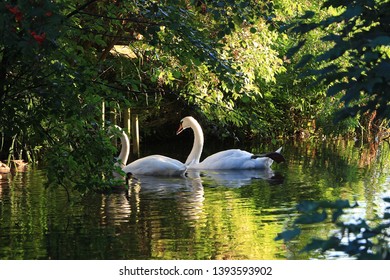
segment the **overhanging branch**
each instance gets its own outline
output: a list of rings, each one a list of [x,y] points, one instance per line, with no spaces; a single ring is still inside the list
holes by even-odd
[[[73,16],[78,13],[79,13],[87,7],[95,2],[99,1],[97,0],[92,0],[90,1],[89,1],[80,6],[66,16],[68,18],[72,17]]]

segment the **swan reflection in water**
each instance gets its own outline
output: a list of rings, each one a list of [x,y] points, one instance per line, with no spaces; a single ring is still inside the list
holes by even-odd
[[[249,184],[253,182],[253,180],[263,180],[267,181],[271,184],[281,184],[284,180],[283,176],[276,172],[271,169],[258,170],[252,169],[248,169],[244,170],[210,170],[199,172],[197,176],[201,176],[204,181],[207,177],[207,180],[210,185],[214,185],[223,186],[231,188],[238,188]]]
[[[116,191],[108,195],[104,195],[101,207],[101,213],[107,223],[111,223],[118,224],[124,222],[129,222],[129,218],[138,220],[137,216],[144,216],[144,212],[153,212],[152,216],[160,217],[165,214],[163,209],[159,209],[160,205],[159,201],[166,200],[172,200],[171,207],[175,206],[177,210],[184,219],[189,220],[197,220],[203,208],[204,195],[202,183],[200,177],[195,178],[185,177],[169,177],[138,175],[137,177],[131,176],[126,180],[127,184],[126,188],[122,186],[114,190]]]
[[[128,178],[128,196],[129,198],[136,193],[146,200],[153,200],[170,199],[176,205],[178,210],[183,218],[189,220],[197,220],[203,208],[204,194],[204,190],[200,176],[194,177],[190,176],[180,177],[164,177],[142,176]]]
[[[102,205],[104,209],[104,216],[117,223],[129,221],[129,217],[134,217],[140,215],[145,211],[152,211],[158,215],[163,215],[164,210],[160,209],[159,200],[172,200],[171,207],[176,207],[171,211],[177,211],[180,215],[182,219],[193,221],[198,220],[201,216],[203,209],[205,197],[204,194],[204,184],[208,187],[219,186],[223,186],[229,188],[238,188],[253,183],[254,180],[263,180],[267,181],[271,184],[281,184],[284,178],[276,172],[270,169],[263,170],[208,170],[204,171],[192,170],[187,171],[186,176],[178,177],[144,176],[146,175],[128,176],[127,181],[128,187],[119,192],[106,196]]]
[[[0,173],[0,202],[1,202],[3,198],[3,195],[4,193],[6,197],[7,195],[7,194],[10,190],[10,186],[12,178],[12,176],[11,172],[7,173]]]

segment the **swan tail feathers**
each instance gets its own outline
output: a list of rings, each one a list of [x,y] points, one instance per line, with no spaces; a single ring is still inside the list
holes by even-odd
[[[262,158],[266,157],[272,159],[274,162],[279,163],[284,162],[286,161],[284,157],[280,152],[282,148],[279,148],[277,151],[273,152],[271,152],[263,154],[252,155],[251,158],[254,159],[258,158]]]

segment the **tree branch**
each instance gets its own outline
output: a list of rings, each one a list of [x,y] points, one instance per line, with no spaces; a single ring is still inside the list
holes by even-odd
[[[91,0],[89,1],[84,4],[80,6],[76,9],[67,15],[66,17],[69,18],[78,13],[80,13],[80,11],[85,9],[87,7],[95,2],[99,1],[97,0]]]
[[[164,24],[164,22],[163,21],[159,22],[151,21],[145,18],[140,16],[126,17],[116,17],[108,16],[100,14],[95,14],[88,12],[81,12],[81,11],[78,13],[94,17],[110,20],[123,21],[135,23],[140,24],[154,25],[158,26]]]

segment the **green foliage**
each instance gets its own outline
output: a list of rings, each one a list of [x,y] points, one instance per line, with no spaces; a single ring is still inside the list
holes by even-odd
[[[54,73],[58,73],[57,65],[50,60],[48,54],[56,49],[56,41],[59,35],[59,24],[62,18],[58,14],[55,5],[49,1],[40,1],[32,4],[28,1],[5,1],[0,6],[0,23],[2,27],[1,31],[0,52],[0,129],[5,146],[10,139],[15,139],[16,146],[10,146],[17,157],[21,150],[27,151],[29,158],[36,158],[37,152],[42,145],[40,141],[41,121],[49,112],[48,110],[55,112],[59,104],[56,94],[50,89],[51,81],[47,78]]]
[[[261,85],[263,91],[267,93],[263,110],[268,115],[268,119],[271,123],[270,125],[275,132],[277,128],[276,135],[292,135],[299,131],[305,131],[312,135],[322,131],[317,130],[320,126],[315,124],[318,118],[324,116],[323,111],[327,111],[326,104],[326,87],[323,85],[312,86],[316,78],[303,76],[302,73],[316,66],[314,63],[308,63],[305,67],[299,68],[297,66],[301,58],[303,59],[308,54],[316,55],[328,49],[330,45],[320,42],[319,38],[323,32],[321,31],[304,34],[298,34],[290,31],[286,26],[297,23],[297,18],[304,15],[304,11],[309,9],[316,12],[313,21],[319,21],[328,16],[329,12],[325,10],[321,10],[321,1],[308,2],[280,1],[275,1],[272,10],[273,15],[269,21],[269,25],[274,29],[278,31],[278,35],[275,40],[275,49],[282,60],[283,66],[285,70],[277,74],[275,83],[265,83]],[[292,57],[290,53],[293,51],[296,45],[301,39],[306,43],[301,45],[301,51]]]
[[[335,122],[334,118],[338,111],[338,108],[342,107],[340,99],[336,99],[326,98],[322,105],[322,110],[318,114],[316,118],[316,124],[318,128],[318,131],[324,135],[337,137],[338,136],[354,136],[356,133],[356,129],[360,126],[359,119],[360,121],[360,116],[353,117],[349,117],[339,121]]]
[[[351,205],[348,200],[338,200],[334,202],[324,201],[303,201],[296,207],[300,214],[295,220],[293,225],[293,229],[287,230],[279,234],[275,239],[289,242],[301,234],[303,225],[320,223],[330,221],[336,225],[337,231],[325,240],[313,238],[311,242],[304,247],[302,251],[310,251],[319,250],[323,253],[333,251],[340,253],[344,253],[351,257],[359,259],[390,259],[389,234],[390,222],[389,207],[386,208],[383,217],[378,217],[378,220],[369,222],[362,218],[358,218],[354,220],[350,218],[345,221],[340,220],[344,217],[358,205],[356,204]],[[384,198],[385,202],[390,203],[390,198]]]
[[[82,4],[75,0],[47,1],[10,0],[0,4],[1,39],[0,44],[0,130],[3,144],[0,150],[1,157],[23,157],[40,162],[50,168],[49,176],[53,182],[76,185],[79,190],[99,188],[99,179],[102,187],[106,184],[115,151],[102,129],[110,120],[102,121],[102,102],[112,116],[127,108],[135,109],[146,124],[141,131],[148,131],[148,124],[158,127],[179,119],[178,115],[193,114],[212,124],[209,129],[219,137],[261,137],[274,140],[280,135],[291,135],[297,130],[306,129],[313,133],[320,131],[348,131],[358,122],[350,121],[335,129],[326,126],[339,103],[326,100],[325,91],[329,83],[331,95],[344,90],[349,82],[360,79],[349,70],[356,66],[368,70],[361,75],[371,76],[369,69],[374,67],[385,76],[388,38],[384,34],[364,39],[365,33],[383,28],[381,24],[366,25],[357,8],[344,11],[342,7],[321,10],[322,1],[312,2],[276,1],[261,3],[256,1],[87,1]],[[321,79],[300,74],[309,69],[316,69],[318,75],[337,73],[342,79],[341,83],[327,75],[326,85],[318,83]],[[295,23],[297,16],[302,16],[308,22],[296,31],[306,32],[298,35],[283,27],[285,23]],[[370,82],[373,96],[379,96],[379,81],[388,78],[379,76]],[[295,52],[294,43],[301,39],[307,43],[298,45],[304,52],[296,54],[297,61],[286,56]],[[353,44],[356,51],[347,51],[349,37],[358,39],[366,45]],[[347,91],[342,102],[355,105],[354,93]],[[341,51],[342,58],[332,58],[338,54],[332,47],[339,43],[345,50]],[[354,55],[363,56],[367,63],[354,63]],[[345,35],[352,22],[358,27]],[[315,126],[313,120],[318,120],[322,130]],[[342,24],[345,18],[351,19],[350,24]],[[368,89],[368,80],[364,77],[364,87]],[[386,4],[378,2],[373,10]],[[385,16],[377,13],[380,23]],[[371,54],[360,52],[366,49],[372,50]],[[296,72],[295,64],[302,68]],[[326,26],[323,31],[317,27]],[[311,12],[303,14],[308,8]]]
[[[67,187],[72,186],[77,190],[83,193],[94,190],[99,191],[110,189],[111,186],[121,182],[115,181],[112,175],[114,168],[114,160],[109,160],[116,151],[112,146],[106,132],[95,125],[84,125],[70,129],[65,128],[60,130],[56,128],[53,129],[60,140],[55,143],[48,149],[47,154],[46,162],[49,163],[46,167],[50,186],[56,187],[61,186]]]
[[[389,1],[366,1],[362,0],[349,2],[337,1],[325,1],[321,8],[328,14],[321,18],[321,12],[308,11],[296,22],[289,22],[290,26],[283,26],[282,30],[293,31],[299,42],[288,50],[287,55],[290,59],[296,58],[299,62],[292,67],[301,73],[297,74],[299,86],[303,82],[313,92],[321,93],[325,89],[329,98],[323,99],[318,95],[321,105],[316,107],[318,113],[315,117],[321,130],[326,134],[350,133],[357,127],[368,130],[375,126],[372,123],[374,117],[380,120],[389,117],[388,104],[389,100],[386,94],[390,76],[387,70],[389,66]],[[278,235],[277,240],[289,241],[301,234],[305,226],[323,222],[332,222],[338,228],[337,232],[325,240],[315,239],[305,247],[303,251],[318,250],[323,252],[334,251],[342,252],[359,259],[389,259],[389,216],[387,207],[384,216],[370,222],[360,218],[354,222],[346,221],[340,221],[345,215],[346,210],[352,211],[353,206],[347,201],[338,201],[334,202],[322,201],[317,202],[307,201],[300,203],[297,210],[302,214],[294,221],[293,228]],[[329,125],[331,118],[337,121],[337,125]],[[307,102],[310,98],[303,98],[303,102]],[[287,85],[290,80],[286,79]]]
[[[101,117],[102,85],[90,86],[93,81],[97,82],[98,72],[95,64],[91,64],[91,60],[79,55],[80,50],[66,37],[65,18],[61,13],[60,6],[48,1],[8,1],[1,5],[2,35],[0,65],[1,84],[0,91],[0,119],[3,141],[2,153],[7,152],[15,158],[26,157],[30,160],[37,161],[47,167],[51,185],[61,184],[74,186],[81,191],[99,186],[104,188],[101,178],[111,176],[113,168],[112,160],[113,148],[96,124]],[[97,132],[91,133],[91,127]],[[13,144],[7,148],[13,138]]]
[[[104,101],[112,112],[119,111],[125,107],[139,108],[146,116],[159,111],[161,115],[175,115],[184,104],[210,119],[218,121],[221,126],[229,124],[239,127],[249,123],[265,125],[264,118],[258,108],[253,108],[265,94],[259,87],[259,83],[275,82],[275,74],[284,71],[281,62],[272,46],[276,33],[269,31],[262,17],[268,8],[253,1],[158,1],[126,1],[122,2],[104,1],[89,1],[82,4],[75,0],[45,1],[9,0],[0,5],[0,20],[2,25],[0,47],[0,130],[2,138],[1,156],[25,157],[37,161],[48,168],[49,183],[74,186],[81,191],[105,187],[112,170],[112,157],[116,154],[104,131],[101,119],[101,105]],[[131,56],[116,55],[114,50],[117,45],[126,47]],[[170,107],[175,101],[176,107]]]
[[[314,13],[308,12],[302,19],[301,25],[295,27],[294,31],[302,34],[318,29],[327,30],[331,29],[336,30],[321,37],[322,41],[333,47],[319,55],[309,54],[302,58],[299,66],[303,66],[313,60],[320,66],[308,72],[307,75],[314,75],[318,78],[315,82],[330,85],[327,92],[330,97],[342,92],[341,100],[344,105],[337,116],[339,120],[352,116],[353,117],[363,113],[376,111],[378,119],[389,118],[387,89],[390,79],[389,69],[390,65],[389,32],[389,21],[390,3],[386,1],[360,0],[347,3],[343,1],[326,1],[323,6],[324,9],[332,8],[337,10],[337,13],[318,22],[313,22]],[[300,48],[304,44],[300,44],[294,51]]]

